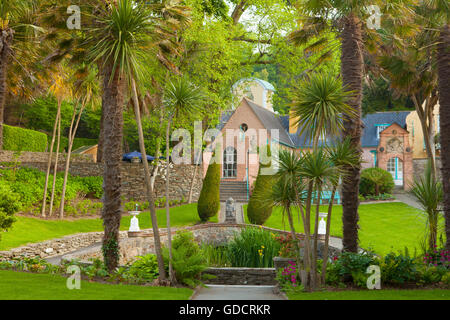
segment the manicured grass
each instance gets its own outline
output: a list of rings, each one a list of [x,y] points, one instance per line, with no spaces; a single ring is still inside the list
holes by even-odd
[[[94,219],[80,219],[72,221],[64,220],[44,220],[36,218],[22,217],[17,217],[17,220],[10,231],[1,234],[0,245],[0,250],[5,250],[31,243],[38,242],[61,237],[66,235],[103,230],[102,220],[98,218]],[[171,217],[171,227],[193,225],[200,222],[197,211],[197,205],[196,203],[175,207],[170,209]],[[140,229],[151,228],[150,212],[142,212],[139,217]],[[157,209],[158,226],[162,228],[166,227],[166,216],[165,209]],[[127,215],[122,217],[121,226],[121,230],[128,230],[130,224],[131,216]],[[210,220],[217,223],[217,215]]]
[[[69,290],[66,285],[67,279],[59,275],[43,274],[35,274],[2,270],[0,273],[0,300],[101,300],[187,300],[192,295],[193,291],[186,288],[150,287],[144,286],[104,284],[86,281],[82,281],[79,291],[78,289]]]
[[[351,291],[316,292],[310,293],[302,293],[288,294],[288,298],[291,300],[450,300],[450,290],[436,289],[431,290],[373,290]]]
[[[394,202],[390,203],[368,204],[360,204],[359,211],[359,228],[360,247],[373,250],[378,254],[386,254],[392,251],[397,252],[407,247],[412,255],[415,249],[420,253],[421,243],[424,238],[426,227],[426,218],[424,212],[399,202]],[[331,236],[342,237],[342,205],[335,205],[333,209],[331,225]],[[286,218],[283,225],[282,208],[276,207],[271,216],[264,225],[270,227],[289,230],[288,222]],[[297,210],[294,210],[296,230],[298,232],[303,232],[303,225],[297,217]],[[327,206],[321,206],[320,212],[327,212]],[[315,216],[313,213],[312,222]]]

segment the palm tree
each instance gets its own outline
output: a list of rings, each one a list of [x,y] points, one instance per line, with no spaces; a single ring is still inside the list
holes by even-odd
[[[11,0],[0,0],[0,151],[3,147],[3,123],[5,102],[8,91],[7,87],[8,71],[14,54],[18,54],[21,49],[26,50],[28,58],[35,53],[31,45],[30,49],[31,39],[44,30],[34,25],[26,22],[26,18],[30,16],[35,12],[39,1],[35,0],[25,0],[21,1]]]
[[[174,120],[181,119],[187,119],[192,118],[199,109],[203,99],[203,96],[199,88],[191,83],[184,77],[180,77],[173,81],[170,82],[163,98],[166,110],[168,113],[168,120],[166,130],[166,208],[167,228],[168,232],[169,264],[169,276],[172,282],[176,280],[172,268],[171,230],[170,223],[170,195],[169,191],[170,183],[170,135],[171,125]]]
[[[72,147],[81,118],[86,106],[90,105],[92,107],[96,105],[98,98],[99,90],[98,86],[97,71],[91,66],[82,66],[81,70],[78,70],[76,75],[78,78],[75,82],[75,91],[76,103],[75,103],[69,130],[68,145],[68,150],[67,150],[64,176],[59,213],[61,220],[64,216],[64,203],[71,156]],[[78,113],[77,119],[75,120],[77,113]]]
[[[440,213],[440,208],[443,197],[443,193],[442,182],[436,181],[432,171],[432,167],[429,161],[423,177],[415,180],[411,192],[418,201],[427,215],[427,221],[429,229],[428,241],[430,250],[434,250],[437,243],[437,237]]]
[[[307,224],[304,229],[310,228],[311,223],[310,221],[313,195],[313,193],[317,194],[317,200],[314,227],[314,232],[313,245],[311,257],[312,261],[311,287],[314,289],[319,285],[319,280],[317,272],[318,235],[319,215],[320,205],[322,192],[327,185],[336,185],[339,180],[339,170],[330,160],[326,153],[326,148],[320,147],[315,149],[311,152],[307,152],[303,154],[303,164],[301,168],[300,174],[305,180],[305,184],[308,184],[307,193],[306,208],[305,213]]]
[[[118,265],[118,239],[121,216],[120,193],[121,184],[120,175],[120,168],[122,152],[123,124],[123,108],[127,85],[131,83],[136,79],[144,79],[145,63],[152,41],[151,37],[153,29],[151,13],[144,3],[136,3],[131,0],[119,0],[115,3],[111,2],[104,7],[96,7],[97,12],[90,26],[86,31],[84,44],[87,51],[86,55],[92,63],[98,63],[103,79],[103,91],[102,104],[104,116],[104,161],[105,165],[104,176],[104,206],[102,214],[104,228],[103,249],[104,260],[109,271],[113,271]],[[151,212],[152,222],[155,239],[155,250],[158,256],[159,276],[161,281],[165,281],[165,274],[159,241],[159,234],[155,212]]]
[[[332,190],[328,210],[326,228],[325,240],[323,252],[323,260],[321,276],[322,278],[322,282],[324,285],[326,278],[326,270],[328,262],[328,254],[332,212],[334,199],[341,180],[348,178],[347,177],[347,173],[344,168],[347,167],[355,167],[360,165],[361,159],[357,152],[353,148],[349,139],[345,139],[344,141],[338,142],[331,147],[327,147],[326,152],[327,152],[327,156],[338,171],[337,172],[338,174],[332,182]]]
[[[294,93],[293,111],[293,115],[296,119],[297,126],[301,128],[299,134],[305,133],[305,138],[313,142],[314,149],[318,147],[319,139],[323,139],[330,136],[340,136],[344,128],[343,125],[344,115],[356,116],[353,110],[346,102],[351,94],[351,92],[345,91],[342,85],[342,81],[330,74],[315,73],[308,79],[301,81]]]
[[[361,141],[362,130],[361,115],[363,68],[363,58],[365,51],[365,44],[364,39],[370,39],[377,38],[377,34],[365,28],[365,21],[369,20],[369,13],[366,8],[370,5],[377,4],[382,7],[381,11],[387,14],[385,20],[393,20],[387,18],[403,19],[409,11],[402,2],[392,5],[388,2],[384,4],[379,1],[365,0],[360,1],[346,0],[305,0],[299,2],[297,7],[299,12],[301,29],[291,33],[288,38],[296,45],[307,45],[307,50],[314,52],[321,51],[319,62],[323,61],[331,57],[333,52],[340,47],[341,51],[341,74],[345,90],[352,92],[347,101],[354,114],[344,114],[343,125],[343,131],[344,137],[349,137],[353,146],[357,153],[362,154]],[[345,251],[357,252],[358,244],[358,219],[360,167],[347,167],[346,170],[350,172],[349,178],[344,183],[342,188],[343,208],[343,243]],[[340,45],[333,39],[329,39],[330,32],[338,33],[340,40]]]
[[[450,6],[447,0],[430,0],[435,10],[436,18],[441,24],[439,40],[437,48],[438,80],[438,86],[440,110],[440,133],[441,153],[442,169],[444,196],[444,206],[446,238],[446,249],[450,251]]]

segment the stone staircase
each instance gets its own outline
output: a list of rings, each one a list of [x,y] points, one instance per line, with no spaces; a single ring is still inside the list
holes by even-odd
[[[247,185],[246,181],[232,181],[222,180],[220,184],[220,201],[222,202],[226,202],[230,197],[232,198],[237,202],[247,202]]]

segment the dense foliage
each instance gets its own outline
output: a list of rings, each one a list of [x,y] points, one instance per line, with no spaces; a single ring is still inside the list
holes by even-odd
[[[172,254],[173,256],[172,263],[177,281],[189,286],[194,287],[200,283],[202,273],[207,267],[205,259],[199,246],[196,242],[192,233],[188,232],[181,232],[176,234],[172,242]],[[169,256],[168,248],[164,248],[163,252],[165,261],[168,266]]]
[[[0,169],[0,184],[6,186],[2,194],[5,198],[7,195],[16,201],[5,201],[10,206],[14,206],[13,212],[26,211],[38,212],[41,204],[45,177],[44,173],[36,169],[28,168],[8,168],[4,169]],[[83,202],[83,199],[88,198],[97,199],[101,198],[103,192],[102,185],[103,178],[99,177],[87,177],[69,176],[69,181],[67,187],[67,191],[65,200],[68,206],[66,210],[69,215],[77,215],[87,213],[94,210],[96,214],[101,205],[91,203],[90,201]],[[63,180],[63,172],[57,173],[55,203],[59,204]]]
[[[274,234],[261,228],[244,228],[240,233],[235,235],[234,239],[228,244],[228,254],[232,267],[252,267],[257,268],[259,267],[264,268],[273,267],[273,258],[279,255],[281,245],[276,239]]]
[[[389,194],[393,189],[395,185],[392,175],[388,172],[380,168],[369,168],[362,170],[361,174],[360,189],[360,194],[364,196],[373,195],[377,196],[380,194]]]
[[[3,127],[4,150],[17,151],[23,151],[42,152],[46,151],[47,145],[47,136],[43,133],[37,131],[16,127],[5,125]]]
[[[202,221],[207,221],[218,213],[220,206],[220,165],[216,163],[211,163],[208,167],[206,175],[203,181],[203,185],[200,194],[197,208],[199,216]]]
[[[259,169],[258,175],[255,182],[253,191],[250,199],[248,205],[247,212],[250,223],[259,225],[263,225],[272,214],[273,205],[264,201],[264,198],[267,194],[267,190],[273,189],[274,179],[273,175],[261,175],[261,169],[265,167],[262,164]]]

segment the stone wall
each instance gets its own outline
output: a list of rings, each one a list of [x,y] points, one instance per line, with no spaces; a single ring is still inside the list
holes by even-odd
[[[142,163],[133,163],[121,162],[122,196],[131,201],[147,201],[144,184],[144,171]],[[195,168],[195,165],[176,165],[170,164],[170,198],[180,200],[184,197],[186,201],[188,198],[191,182]],[[104,163],[72,162],[69,171],[71,175],[79,176],[102,176]],[[159,198],[165,196],[166,171],[164,162],[162,166],[159,170],[155,183],[155,195]],[[193,201],[197,201],[202,187],[201,167],[198,167],[193,191]],[[32,167],[45,172],[47,164],[43,162],[23,162],[22,166]],[[64,170],[64,166],[62,165],[57,169]]]
[[[234,285],[276,285],[277,281],[275,280],[276,276],[276,268],[209,268],[203,272],[206,274],[214,275],[216,278],[212,279],[208,279],[203,282],[209,284]]]
[[[413,162],[413,166],[414,178],[417,179],[421,177],[423,177],[424,172],[427,165],[427,159],[414,159]],[[442,177],[441,174],[441,170],[442,166],[440,158],[436,158],[436,165],[438,169],[437,171],[437,175],[440,179]]]
[[[9,151],[2,150],[0,153],[0,162],[10,162],[31,163],[42,163],[46,167],[48,159],[49,153],[47,152],[31,152],[25,151],[21,152]],[[93,159],[92,155],[72,154],[71,157],[71,163],[93,163]],[[63,153],[59,154],[59,158],[58,162],[64,163],[66,155],[67,154]],[[56,160],[55,159],[56,155],[54,152],[52,156],[52,161]]]
[[[103,232],[91,232],[89,233],[81,233],[37,243],[33,243],[6,251],[0,251],[0,258],[14,258],[23,256],[30,257],[39,257],[44,258],[61,255],[83,248],[88,247],[96,243],[102,242]],[[120,239],[125,239],[127,236],[127,231],[120,231]]]
[[[194,226],[178,228],[173,228],[171,232],[189,231],[193,233],[196,242],[201,243],[206,243],[218,246],[224,245],[234,238],[237,233],[241,232],[242,229],[248,227],[260,227],[254,225],[215,223],[209,223]],[[134,260],[136,256],[155,253],[154,248],[153,230],[147,229],[140,232],[129,232],[127,237],[122,238],[120,242],[120,264],[124,265]],[[92,258],[102,258],[100,247],[99,245],[77,253],[64,256],[64,259],[69,261],[75,259],[86,262]],[[161,242],[167,245],[167,229],[160,229]],[[263,229],[279,234],[287,235],[291,232],[265,227]],[[300,239],[304,238],[303,234],[298,234]],[[334,248],[330,247],[330,252],[334,252]],[[321,247],[319,243],[319,251]]]

